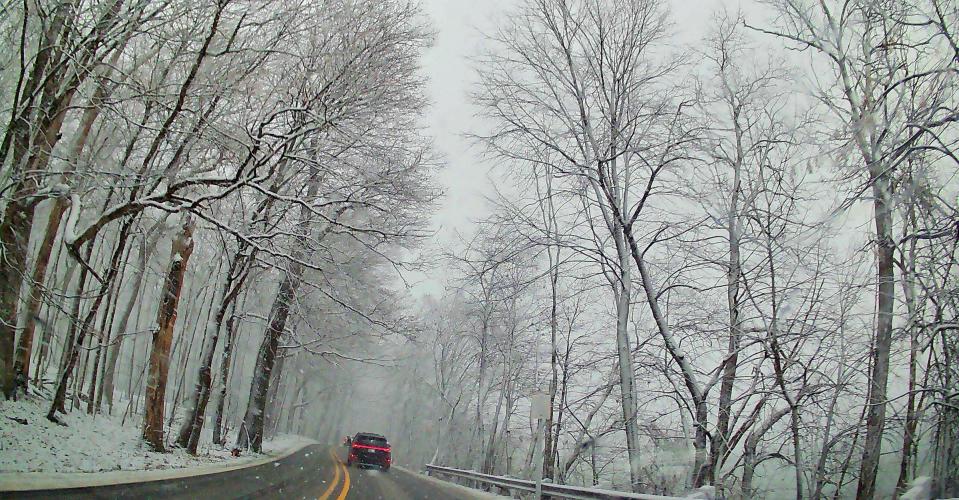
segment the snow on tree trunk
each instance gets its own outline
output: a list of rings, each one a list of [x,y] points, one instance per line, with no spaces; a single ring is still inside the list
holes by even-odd
[[[753,482],[755,475],[755,470],[758,463],[757,448],[759,441],[763,436],[767,432],[790,411],[790,407],[785,407],[774,412],[758,427],[751,432],[745,440],[742,458],[744,469],[741,484],[742,498],[753,498],[756,492],[753,491]]]
[[[50,258],[62,217],[69,204],[68,198],[60,197],[55,200],[49,216],[45,234],[39,248],[30,283],[31,287],[24,313],[25,317],[24,329],[21,333],[17,348],[17,355],[14,371],[23,373],[28,384],[30,379],[30,361],[36,326],[36,321],[42,301],[43,287]]]
[[[71,305],[70,316],[75,319],[70,322],[67,337],[61,357],[58,378],[59,382],[47,418],[55,421],[55,412],[65,413],[65,408],[66,382],[70,375],[70,363],[75,363],[74,354],[77,350],[69,348],[76,342],[77,331],[79,327],[77,319],[80,314],[81,295],[89,272],[87,267],[81,265],[81,271],[77,283],[73,291],[73,300]],[[92,244],[88,244],[84,259],[89,260],[92,250]]]
[[[181,427],[177,441],[177,446],[187,448],[191,454],[195,454],[199,440],[199,436],[205,421],[205,412],[211,395],[212,379],[212,363],[226,313],[242,285],[244,274],[236,284],[230,279],[225,280],[219,293],[220,304],[215,315],[205,328],[212,332],[211,340],[203,354],[192,398],[193,403]],[[239,251],[234,257],[228,274],[228,278],[235,276],[236,267],[247,257]]]
[[[41,48],[33,58],[30,76],[21,89],[24,100],[21,109],[14,109],[12,119],[0,147],[0,165],[9,167],[10,186],[4,188],[13,197],[7,202],[0,225],[0,247],[2,254],[0,261],[0,387],[7,399],[13,395],[15,376],[15,341],[18,309],[24,268],[27,258],[29,237],[31,232],[35,205],[27,199],[36,191],[35,185],[25,178],[33,165],[42,170],[46,166],[34,164],[40,153],[31,152],[31,144],[52,147],[44,138],[51,137],[47,131],[57,127],[52,139],[59,139],[59,131],[64,112],[57,113],[57,103],[54,98],[55,86],[52,82],[43,83],[58,72],[55,67],[63,52],[55,41],[60,37],[73,13],[71,8],[59,8],[44,33]]]
[[[893,319],[895,303],[895,292],[893,222],[891,198],[892,183],[883,163],[870,166],[873,187],[876,236],[875,244],[877,256],[876,266],[878,286],[877,317],[871,360],[871,372],[867,402],[866,431],[856,499],[865,500],[876,497],[876,487],[887,403],[887,386],[893,330]]]
[[[49,215],[44,237],[39,247],[30,283],[32,287],[24,314],[25,318],[24,330],[21,334],[18,348],[15,372],[19,369],[26,376],[25,380],[29,382],[30,376],[29,365],[36,325],[36,321],[42,301],[44,280],[64,212],[70,207],[70,200],[63,189],[60,189]],[[70,148],[69,161],[62,177],[76,169],[94,123],[103,109],[103,101],[107,93],[106,83],[122,52],[117,49],[97,81],[97,87],[84,112],[76,135]]]
[[[84,343],[105,297],[120,269],[120,261],[128,242],[130,230],[136,218],[130,216],[123,224],[118,234],[115,248],[109,263],[107,276],[101,280],[101,285],[82,323],[77,327],[79,312],[79,300],[74,302],[73,317],[74,319],[68,341],[64,350],[64,361],[61,370],[55,396],[47,415],[48,420],[57,421],[56,412],[65,412],[64,406],[66,395],[66,391]],[[84,283],[89,270],[89,264],[81,264],[83,268],[77,292],[82,292]],[[70,219],[74,219],[80,204],[78,200],[74,198]],[[89,262],[92,250],[93,242],[89,242],[84,262]],[[77,382],[81,382],[83,378],[82,373]],[[75,342],[72,338],[75,334],[76,338]],[[75,257],[78,252],[73,251]]]
[[[618,230],[614,236],[619,258],[619,281],[616,293],[616,339],[621,395],[621,406],[625,430],[632,492],[640,493],[642,467],[637,418],[638,407],[636,401],[633,361],[629,337],[629,315],[631,304],[631,276],[628,250],[626,250],[622,232]]]
[[[708,474],[708,465],[711,460],[708,456],[706,424],[707,426],[708,410],[705,390],[699,381],[694,369],[673,335],[658,301],[659,293],[652,281],[642,254],[630,230],[626,235],[632,257],[640,273],[641,279],[641,284],[658,330],[663,339],[667,352],[680,369],[685,384],[693,403],[695,433],[694,444],[695,451],[693,477],[693,487],[698,488],[705,484]]]
[[[264,427],[264,417],[272,371],[275,364],[279,341],[285,328],[293,299],[297,289],[302,271],[302,266],[294,263],[283,279],[277,296],[273,304],[268,328],[258,351],[253,374],[248,405],[237,441],[237,446],[257,453],[261,453]]]
[[[12,182],[4,190],[12,195],[4,210],[3,218],[0,222],[0,246],[3,250],[0,262],[0,387],[7,398],[11,396],[15,377],[15,339],[18,309],[21,297],[21,286],[38,194],[38,176],[46,172],[54,148],[62,137],[61,132],[65,118],[79,87],[91,73],[88,69],[104,55],[101,49],[118,24],[128,19],[119,12],[123,2],[115,2],[113,7],[102,10],[89,34],[82,37],[70,37],[83,13],[70,2],[53,9],[52,18],[47,19],[39,50],[33,57],[29,68],[21,68],[31,76],[14,91],[20,93],[14,101],[19,105],[14,111],[0,148],[0,166],[9,166],[8,175]]]
[[[223,419],[225,406],[225,402],[228,389],[227,381],[228,382],[232,357],[232,353],[234,348],[237,323],[236,316],[232,314],[226,325],[227,332],[227,336],[221,357],[220,376],[220,389],[215,414],[213,434],[213,443],[221,445],[226,441],[223,438]]]
[[[157,327],[153,335],[146,389],[145,412],[142,433],[143,440],[156,451],[164,451],[163,422],[164,416],[166,387],[173,333],[177,315],[177,307],[180,299],[186,267],[194,246],[192,238],[193,224],[188,220],[172,243],[171,262],[163,287],[157,320]]]
[[[3,250],[2,255],[3,264],[0,268],[0,375],[3,394],[8,399],[13,396],[17,375],[15,371],[15,341],[18,309],[23,272],[26,261],[26,256],[34,209],[31,205],[23,205],[17,200],[8,202],[4,215],[3,222],[0,226],[0,246]]]

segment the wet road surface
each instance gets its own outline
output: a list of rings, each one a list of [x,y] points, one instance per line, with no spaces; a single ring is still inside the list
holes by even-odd
[[[313,445],[282,459],[254,467],[198,476],[147,482],[93,487],[19,492],[0,492],[0,498],[35,499],[65,499],[69,498],[94,499],[134,498],[139,499],[262,499],[381,500],[455,499],[464,498],[463,491],[453,486],[444,485],[396,467],[387,472],[345,466],[344,450],[329,446]]]

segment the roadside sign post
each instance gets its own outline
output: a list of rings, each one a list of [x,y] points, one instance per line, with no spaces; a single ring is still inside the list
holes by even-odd
[[[549,399],[548,394],[541,392],[536,392],[530,396],[530,417],[537,422],[536,428],[535,447],[535,457],[533,461],[533,471],[536,487],[535,489],[534,500],[542,500],[542,484],[544,453],[544,422],[549,409]]]

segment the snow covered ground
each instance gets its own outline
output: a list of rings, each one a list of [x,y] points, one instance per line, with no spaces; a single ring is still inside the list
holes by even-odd
[[[121,426],[121,416],[98,415],[93,417],[78,409],[63,417],[66,427],[52,423],[44,417],[50,402],[41,398],[24,401],[0,401],[0,490],[31,483],[42,487],[48,480],[91,485],[101,482],[128,482],[136,480],[158,479],[180,475],[190,475],[265,462],[299,449],[314,442],[300,436],[281,436],[264,444],[264,455],[246,454],[237,458],[230,456],[229,448],[202,448],[197,456],[192,456],[182,450],[175,450],[169,453],[159,453],[148,450],[140,441],[139,417]],[[17,419],[27,420],[26,424],[18,423]],[[145,476],[142,471],[154,471]],[[122,471],[140,471],[135,473]]]

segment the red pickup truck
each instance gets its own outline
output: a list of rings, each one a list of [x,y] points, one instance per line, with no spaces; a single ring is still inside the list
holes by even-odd
[[[358,433],[351,438],[347,438],[347,443],[349,446],[349,455],[347,461],[347,466],[352,466],[354,463],[361,467],[377,467],[384,471],[388,471],[392,461],[390,444],[384,436],[371,433]]]

